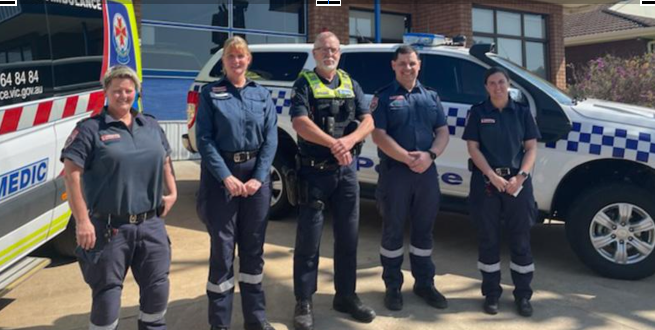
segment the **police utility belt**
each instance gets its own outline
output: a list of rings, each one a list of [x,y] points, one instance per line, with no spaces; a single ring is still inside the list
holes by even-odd
[[[252,159],[256,157],[258,154],[258,150],[253,150],[255,151],[250,151],[228,152],[221,152],[221,154],[225,160],[230,160],[236,164],[242,163]]]
[[[148,211],[142,213],[134,214],[120,215],[108,214],[96,212],[93,213],[92,217],[101,220],[106,221],[111,224],[139,224],[145,221],[153,218],[159,214],[163,211],[163,205],[158,208]]]
[[[325,171],[332,171],[337,170],[340,166],[339,164],[334,162],[335,161],[327,160],[319,161],[315,159],[308,157],[299,156],[298,159],[300,166],[306,166],[310,167],[314,169]]]

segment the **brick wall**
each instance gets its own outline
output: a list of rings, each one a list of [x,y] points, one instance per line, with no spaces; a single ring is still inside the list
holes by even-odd
[[[331,7],[317,7],[309,1],[308,26],[308,34],[309,38],[308,42],[314,42],[314,39],[317,34],[326,30],[333,32],[340,40],[342,44],[347,44],[349,39],[349,6]]]

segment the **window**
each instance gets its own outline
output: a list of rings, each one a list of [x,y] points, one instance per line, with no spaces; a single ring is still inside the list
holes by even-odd
[[[374,20],[374,12],[365,10],[349,10],[349,26],[350,44],[371,42],[375,41]],[[403,34],[409,32],[410,20],[410,15],[387,13],[381,13],[381,25],[380,29],[382,42],[387,43],[401,43],[403,39]]]
[[[485,68],[475,63],[466,60],[453,57],[438,55],[426,54],[422,56],[422,66],[419,79],[422,83],[437,90],[440,96],[442,101],[469,104],[474,104],[483,101],[486,97],[486,92],[483,83]]]
[[[484,8],[473,8],[472,14],[473,28],[473,43],[495,43],[498,54],[522,66],[543,78],[547,77],[547,65],[546,46],[547,40],[545,22],[545,17],[541,15]]]
[[[77,7],[66,4],[59,4],[51,2],[46,2],[51,40],[52,55],[54,71],[54,87],[57,92],[64,92],[80,88],[96,88],[100,86],[99,77],[102,65],[103,45],[103,30],[102,11],[97,9]]]
[[[52,66],[47,21],[44,14],[33,14],[37,13],[44,13],[44,4],[29,4],[21,3],[19,7],[0,7],[0,64],[0,107],[18,103],[41,99],[52,96]],[[94,79],[98,80],[99,71]]]
[[[222,43],[227,37],[227,33],[218,32],[202,31],[159,26],[142,26],[142,50],[144,66],[150,69],[147,74],[152,74],[152,69],[159,70],[191,71],[190,77],[195,77],[195,73],[201,69],[214,52],[222,47]]]
[[[307,59],[308,54],[303,52],[254,52],[252,62],[249,70],[248,76],[255,80],[266,80],[292,82],[297,79]],[[209,75],[216,78],[223,75],[222,70],[222,62],[218,61],[211,71]]]
[[[360,52],[358,53],[345,53],[341,55],[340,67],[347,72],[352,78],[358,82],[366,94],[373,94],[379,89],[392,82],[396,78],[390,64],[394,53],[386,52]]]
[[[651,53],[655,53],[655,41],[650,41],[649,43],[648,41],[647,48],[647,52]]]

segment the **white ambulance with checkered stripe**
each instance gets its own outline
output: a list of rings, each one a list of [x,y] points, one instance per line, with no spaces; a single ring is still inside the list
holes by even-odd
[[[638,279],[652,275],[655,269],[655,110],[641,107],[598,100],[574,100],[548,82],[494,53],[492,45],[476,45],[469,49],[446,42],[444,38],[415,34],[414,39],[428,40],[419,47],[422,64],[419,81],[438,90],[445,110],[451,138],[448,148],[436,161],[440,174],[443,198],[442,209],[466,212],[470,175],[467,165],[468,154],[465,141],[461,140],[467,113],[472,105],[486,99],[486,93],[482,81],[485,70],[491,66],[500,66],[508,69],[511,79],[510,95],[520,101],[529,104],[543,137],[539,144],[537,161],[532,174],[536,198],[542,219],[565,220],[568,239],[573,249],[587,266],[604,276],[623,279]],[[253,58],[250,70],[253,78],[270,90],[279,115],[279,147],[272,170],[274,185],[272,216],[280,217],[290,206],[286,194],[284,168],[292,166],[297,147],[289,116],[291,86],[301,70],[312,70],[315,65],[310,44],[252,45]],[[343,45],[340,66],[359,82],[369,99],[375,91],[395,79],[389,65],[396,44],[365,44],[361,45]],[[188,113],[189,135],[182,137],[188,150],[195,152],[195,116],[200,87],[221,77],[221,50],[202,69],[188,93]],[[377,181],[376,167],[379,162],[375,146],[369,138],[365,143],[362,154],[357,160],[363,195],[371,195]]]
[[[121,0],[104,1],[98,0],[80,1],[43,1],[19,2],[17,6],[0,6],[0,297],[38,269],[47,266],[50,260],[27,256],[33,251],[54,238],[54,247],[62,254],[72,256],[76,244],[74,222],[67,202],[63,174],[63,165],[59,160],[62,148],[77,122],[101,110],[104,104],[104,97],[100,83],[102,72],[109,66],[118,63],[129,65],[140,71],[138,36],[131,25],[135,20],[131,1]]]

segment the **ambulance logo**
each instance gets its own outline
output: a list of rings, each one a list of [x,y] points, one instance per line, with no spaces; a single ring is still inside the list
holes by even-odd
[[[113,27],[112,31],[113,37],[113,41],[117,56],[117,61],[121,64],[127,64],[130,60],[130,39],[128,33],[126,21],[120,13],[116,13],[113,17]]]

